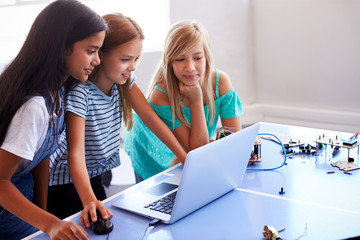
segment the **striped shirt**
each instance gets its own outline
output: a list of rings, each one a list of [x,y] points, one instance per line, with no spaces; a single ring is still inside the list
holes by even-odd
[[[66,111],[69,111],[85,119],[85,156],[88,173],[90,178],[100,175],[107,171],[120,165],[119,151],[120,145],[120,132],[122,117],[122,104],[119,105],[119,95],[116,84],[113,85],[111,97],[106,95],[91,81],[87,81],[78,85],[67,94],[66,105]],[[72,182],[69,172],[67,162],[67,146],[65,133],[59,139],[60,144],[58,148],[50,158],[50,177],[49,186],[56,185],[67,184]],[[131,88],[135,82],[135,75],[131,76]]]

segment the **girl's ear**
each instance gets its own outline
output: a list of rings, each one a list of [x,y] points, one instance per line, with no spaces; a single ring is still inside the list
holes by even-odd
[[[74,49],[70,48],[68,49],[66,49],[64,53],[64,56],[70,56],[72,54],[72,50]]]

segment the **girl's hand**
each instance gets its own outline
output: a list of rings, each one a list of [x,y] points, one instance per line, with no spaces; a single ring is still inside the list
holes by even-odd
[[[52,240],[56,239],[57,240],[69,239],[74,240],[88,240],[88,235],[84,229],[76,224],[76,223],[70,221],[66,221],[58,220],[50,227],[50,230],[48,234]]]
[[[83,210],[81,213],[80,218],[80,222],[82,226],[87,228],[91,227],[90,222],[95,222],[97,221],[97,217],[96,210],[99,210],[104,220],[105,219],[111,219],[113,216],[112,212],[107,208],[103,205],[101,201],[95,200],[97,201],[92,201],[88,203],[85,205]],[[89,212],[91,216],[91,219],[89,219]]]
[[[181,94],[186,98],[187,98],[190,103],[194,101],[202,101],[203,97],[201,86],[199,82],[194,85],[186,85],[180,81],[179,82],[179,89]]]

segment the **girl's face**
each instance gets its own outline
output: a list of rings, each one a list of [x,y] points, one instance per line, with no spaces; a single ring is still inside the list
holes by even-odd
[[[197,83],[201,83],[205,72],[206,66],[206,59],[205,54],[202,43],[199,43],[187,52],[182,55],[178,56],[172,64],[172,65],[176,78],[185,85],[190,86],[196,85]]]
[[[100,60],[99,57],[98,52],[103,43],[105,35],[105,31],[101,31],[83,40],[74,43],[72,51],[68,53],[66,53],[64,58],[65,62],[65,69],[67,73],[76,79],[81,80],[79,81],[85,82],[93,70],[95,66],[100,64]]]
[[[102,54],[102,67],[101,71],[106,81],[108,81],[111,86],[115,83],[118,84],[125,84],[130,78],[131,74],[136,68],[137,63],[141,55],[142,49],[142,40],[137,39],[132,41],[131,41],[121,45],[114,49],[109,52]]]

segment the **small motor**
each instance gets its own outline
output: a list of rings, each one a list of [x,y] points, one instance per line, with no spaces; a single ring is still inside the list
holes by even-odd
[[[249,162],[253,163],[256,162],[260,162],[262,161],[261,152],[261,147],[262,141],[260,137],[261,136],[257,136],[257,137],[254,144],[254,148],[250,156]]]

